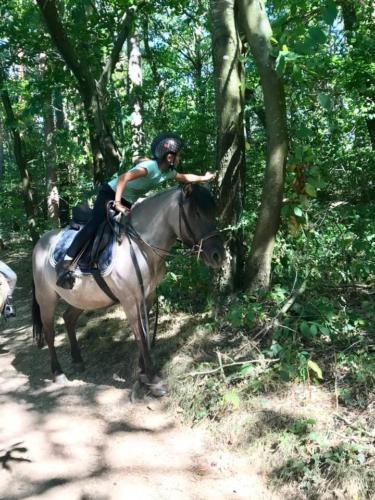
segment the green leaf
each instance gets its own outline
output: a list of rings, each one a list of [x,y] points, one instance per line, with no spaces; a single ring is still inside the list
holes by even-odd
[[[286,64],[285,54],[281,52],[280,52],[277,58],[276,63],[276,71],[278,75],[278,76],[282,76],[282,75],[284,72]]]
[[[312,185],[310,183],[306,183],[305,186],[305,190],[308,195],[312,197],[315,197],[317,193],[316,192],[316,188]]]
[[[326,94],[320,93],[318,93],[318,97],[320,105],[325,109],[329,111],[331,109],[331,105],[332,105],[330,96]]]
[[[310,27],[308,31],[309,31],[309,34],[312,40],[315,44],[321,44],[325,42],[327,37],[326,36],[326,35],[322,29],[318,27]]]
[[[234,390],[226,392],[223,396],[223,401],[232,405],[234,407],[232,408],[238,409],[240,405],[241,400],[240,399],[238,392]]]
[[[302,217],[303,216],[303,212],[300,207],[296,206],[294,206],[293,210],[295,215],[298,217]]]
[[[300,332],[301,330],[302,335],[308,338],[310,338],[311,335],[310,328],[309,324],[307,322],[303,321],[299,326]]]
[[[240,373],[243,377],[244,376],[254,373],[255,368],[254,367],[253,365],[249,364],[245,364],[241,367],[240,372]]]
[[[338,13],[336,3],[332,0],[328,0],[325,7],[323,8],[322,13],[322,17],[325,22],[329,25],[332,25],[337,16]]]
[[[320,331],[323,335],[329,336],[330,334],[330,330],[324,325],[319,324],[318,326]]]
[[[322,371],[318,364],[315,362],[311,360],[308,360],[307,364],[308,368],[310,368],[315,373],[318,378],[319,379],[323,379]]]

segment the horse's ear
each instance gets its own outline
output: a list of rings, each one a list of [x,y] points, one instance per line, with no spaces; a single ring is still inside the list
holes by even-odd
[[[192,183],[186,183],[185,185],[184,183],[182,190],[183,188],[183,193],[184,193],[186,197],[190,197],[192,193],[193,189]]]

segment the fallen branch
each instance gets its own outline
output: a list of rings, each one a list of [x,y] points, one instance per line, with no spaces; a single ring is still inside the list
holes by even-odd
[[[353,429],[364,434],[372,439],[375,439],[375,434],[373,433],[371,433],[360,427],[352,423],[347,419],[341,415],[340,416],[337,412],[334,416],[338,419],[342,421],[347,425]]]
[[[225,365],[221,364],[218,368],[213,369],[199,372],[190,372],[182,377],[185,378],[189,376],[196,376],[207,375],[219,372],[223,373],[223,369],[235,366],[239,366],[248,364],[265,363],[273,363],[279,361],[279,358],[271,359],[261,358],[263,359],[258,359],[242,361],[230,363]]]

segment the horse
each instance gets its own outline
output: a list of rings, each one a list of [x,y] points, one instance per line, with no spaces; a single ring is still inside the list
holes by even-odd
[[[0,316],[3,315],[4,317],[4,311],[7,298],[10,292],[10,288],[8,282],[3,274],[0,271]]]
[[[122,306],[139,348],[140,381],[148,387],[152,395],[159,396],[166,394],[166,386],[155,372],[150,353],[151,344],[147,328],[148,314],[154,300],[156,287],[161,281],[165,273],[165,258],[178,238],[189,248],[199,255],[208,266],[219,269],[224,259],[224,247],[222,239],[215,226],[215,203],[208,189],[198,184],[187,184],[182,187],[173,188],[148,197],[134,205],[131,212],[131,230],[136,236],[124,238],[122,242],[114,242],[112,267],[110,273],[103,278],[113,295]],[[52,230],[41,237],[33,250],[33,330],[40,343],[43,333],[49,350],[53,380],[62,384],[66,383],[67,379],[59,363],[54,345],[54,314],[58,300],[63,299],[68,305],[63,315],[70,343],[72,360],[77,368],[83,370],[84,365],[76,336],[75,324],[82,311],[109,307],[115,303],[113,299],[99,287],[92,275],[77,276],[74,288],[70,290],[57,287],[55,268],[51,265],[49,255],[59,238],[61,230]]]

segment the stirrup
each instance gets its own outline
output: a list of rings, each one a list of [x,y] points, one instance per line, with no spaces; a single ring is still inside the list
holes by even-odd
[[[67,289],[71,289],[74,287],[75,281],[75,277],[73,271],[69,270],[66,270],[60,274],[59,275],[56,281],[56,285],[62,288]]]
[[[57,279],[56,280],[56,285],[62,288],[67,289],[72,289],[75,283],[74,269],[72,267],[72,261],[63,261],[65,260],[59,262],[56,266]]]
[[[8,319],[16,316],[15,309],[12,303],[11,299],[8,298],[6,301],[2,312],[5,319]]]

